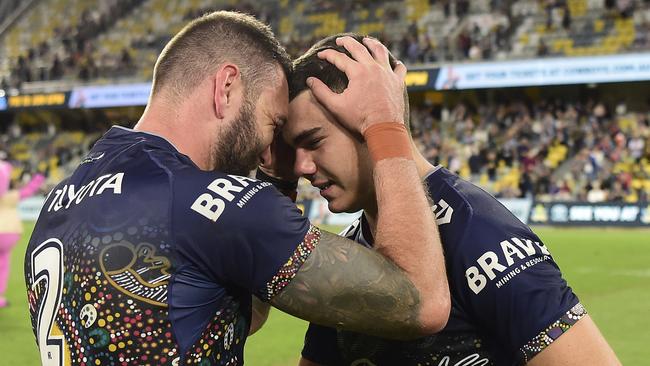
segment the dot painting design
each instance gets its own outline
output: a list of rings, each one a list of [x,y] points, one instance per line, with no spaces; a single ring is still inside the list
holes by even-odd
[[[106,230],[95,230],[103,234],[93,234],[88,227],[84,227],[63,240],[67,241],[64,263],[63,294],[53,329],[64,336],[66,364],[82,366],[115,365],[181,365],[181,357],[167,312],[167,284],[173,270],[171,246],[168,241],[169,235],[164,223],[155,224],[146,218],[141,218],[136,225],[128,226],[121,231],[106,234]],[[248,321],[241,315],[238,302],[231,298],[225,307],[218,311],[183,357],[183,365],[240,365],[243,344],[248,331]],[[36,316],[47,291],[43,282],[33,288],[28,288],[28,299],[32,324],[36,324]]]
[[[557,339],[579,320],[588,313],[582,304],[578,303],[559,319],[537,335],[520,349],[525,364],[536,355],[542,351]]]
[[[280,269],[276,275],[267,284],[267,290],[264,296],[268,302],[271,299],[287,286],[295,276],[302,265],[320,241],[321,233],[320,229],[312,225],[311,225],[303,240],[298,246],[292,255],[284,265]]]

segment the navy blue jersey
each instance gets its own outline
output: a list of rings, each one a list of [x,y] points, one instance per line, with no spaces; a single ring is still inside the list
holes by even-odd
[[[31,318],[43,365],[243,365],[243,349],[250,325],[252,294],[267,302],[289,282],[318,241],[319,233],[301,214],[292,202],[267,183],[245,177],[202,171],[164,139],[151,134],[114,127],[97,143],[71,176],[56,186],[48,196],[31,237],[25,260],[25,270]]]
[[[435,204],[433,208],[443,245],[450,286],[452,308],[448,323],[442,331],[434,335],[408,342],[386,340],[356,333],[341,331],[313,324],[308,329],[302,354],[306,359],[326,365],[514,365],[525,363],[563,333],[586,313],[562,275],[548,250],[537,236],[493,197],[476,186],[461,179],[444,168],[438,168],[425,179],[429,193]],[[363,216],[344,231],[344,235],[366,246],[372,246],[372,236]]]

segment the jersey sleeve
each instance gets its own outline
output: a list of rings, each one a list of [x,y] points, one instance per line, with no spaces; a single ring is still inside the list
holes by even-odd
[[[340,357],[340,355],[337,344],[337,329],[311,323],[310,324],[305,335],[304,345],[301,353],[302,357],[310,361],[318,364],[327,366],[342,365],[343,361]]]
[[[242,177],[225,175],[206,182],[197,188],[195,183],[191,193],[184,192],[184,206],[178,209],[182,214],[176,218],[179,223],[190,221],[181,235],[185,237],[180,244],[182,251],[190,260],[194,260],[219,283],[241,288],[267,301],[281,291],[293,278],[320,239],[320,231],[309,223],[291,200],[281,194],[269,183]]]
[[[454,257],[455,264],[453,276],[459,285],[455,290],[475,319],[506,352],[516,359],[527,362],[565,332],[586,313],[576,296],[563,278],[559,268],[542,241],[524,225],[501,224],[492,219],[487,222],[471,218],[467,224],[469,229],[460,246],[465,250],[459,250]]]

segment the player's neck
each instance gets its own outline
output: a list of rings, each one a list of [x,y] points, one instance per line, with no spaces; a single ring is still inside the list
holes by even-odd
[[[376,201],[374,201],[371,207],[366,207],[363,211],[365,219],[367,222],[371,232],[373,238],[376,234],[378,210]]]
[[[377,222],[378,212],[378,208],[376,200],[374,200],[365,206],[363,210],[366,221],[367,220],[372,236],[374,237],[376,233]],[[422,180],[430,173],[434,166],[430,163],[418,152],[413,150],[414,158],[418,174]]]
[[[416,145],[412,139],[411,141],[411,149],[418,174],[422,180],[429,174],[434,167],[434,165],[429,162],[422,154],[419,149]]]
[[[196,131],[196,129],[188,127],[192,122],[191,120],[183,120],[184,113],[178,111],[184,107],[176,108],[166,108],[163,102],[148,106],[140,119],[134,127],[135,130],[151,133],[163,137],[176,147],[180,153],[187,155],[201,170],[210,170],[210,161],[209,150],[201,140],[200,136],[205,135],[200,133],[188,133],[188,131]]]

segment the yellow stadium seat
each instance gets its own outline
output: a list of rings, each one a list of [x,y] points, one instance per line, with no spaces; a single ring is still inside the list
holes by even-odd
[[[633,179],[631,183],[631,187],[634,189],[639,189],[643,188],[643,181],[640,179]]]
[[[11,172],[11,180],[14,181],[18,180],[22,174],[24,170],[22,166],[14,166]]]
[[[463,164],[463,165],[460,170],[459,175],[461,178],[466,179],[466,180],[470,178],[470,170],[468,164]]]
[[[635,193],[637,192],[632,192],[624,197],[624,201],[628,203],[636,203],[638,200],[638,195]]]
[[[384,23],[380,22],[375,22],[371,23],[365,23],[358,26],[357,31],[358,33],[363,34],[368,34],[379,33],[383,31],[384,29]]]
[[[362,21],[364,21],[368,19],[369,15],[369,11],[367,9],[363,9],[361,10],[356,12],[356,18]]]

